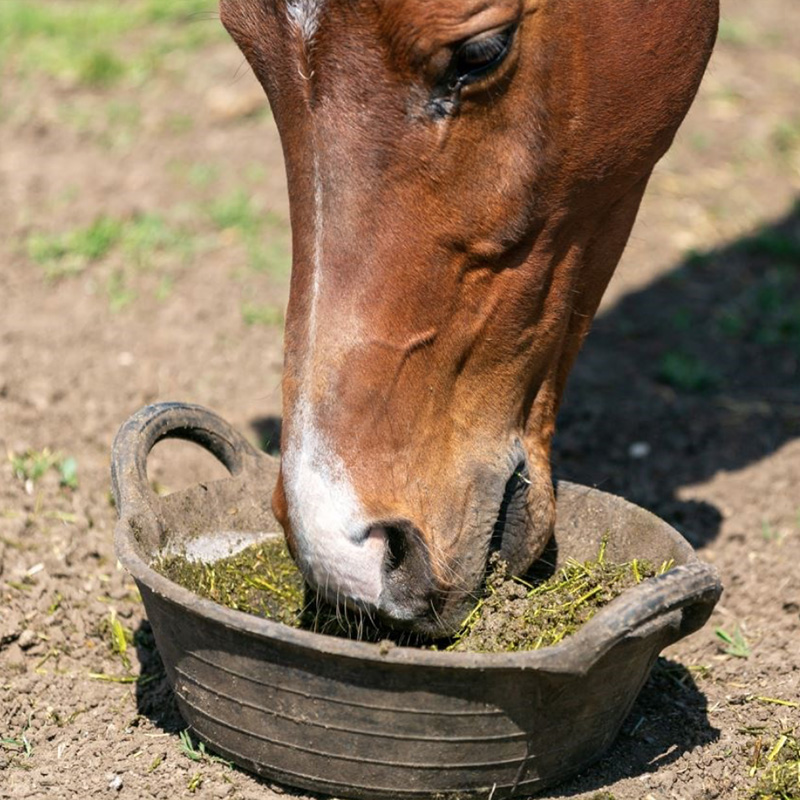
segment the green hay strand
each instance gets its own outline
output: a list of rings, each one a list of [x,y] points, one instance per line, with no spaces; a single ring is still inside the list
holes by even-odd
[[[763,745],[760,737],[756,743],[754,760],[750,772],[751,777],[756,779],[755,785],[746,796],[747,800],[800,800],[800,744],[795,731],[785,731],[778,736],[774,743]]]
[[[320,601],[305,585],[282,540],[274,540],[251,546],[229,557],[210,563],[191,561],[180,555],[160,556],[153,567],[171,580],[204,597],[230,608],[308,630],[363,641],[377,642],[389,639],[398,644],[456,651],[497,652],[532,650],[554,645],[571,635],[622,592],[646,579],[663,573],[673,565],[668,561],[657,567],[639,558],[620,565],[606,561],[607,541],[604,537],[595,559],[583,562],[570,560],[547,581],[534,585],[524,579],[508,575],[506,565],[495,555],[491,560],[483,594],[468,613],[455,636],[434,642],[423,640],[415,634],[390,629],[361,613],[342,607],[334,608]]]

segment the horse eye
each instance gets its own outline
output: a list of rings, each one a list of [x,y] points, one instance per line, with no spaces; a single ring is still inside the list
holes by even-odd
[[[452,75],[451,88],[456,89],[476,81],[488,74],[503,62],[510,50],[515,30],[514,25],[497,32],[482,35],[464,42],[454,54],[452,65]]]

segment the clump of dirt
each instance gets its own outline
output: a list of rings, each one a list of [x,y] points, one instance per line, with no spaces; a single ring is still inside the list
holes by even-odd
[[[329,606],[307,588],[283,541],[255,544],[233,555],[211,563],[190,560],[182,555],[173,554],[160,557],[153,566],[168,578],[198,594],[231,608],[277,621],[287,625],[345,638],[375,642],[390,640],[409,645],[452,651],[489,652],[532,650],[556,644],[573,633],[599,610],[627,589],[670,568],[671,561],[658,567],[638,559],[619,565],[605,560],[605,540],[596,559],[584,562],[569,560],[554,576],[536,585],[508,573],[507,565],[496,554],[491,558],[483,595],[463,622],[457,634],[450,639],[433,642],[389,628],[362,615]]]

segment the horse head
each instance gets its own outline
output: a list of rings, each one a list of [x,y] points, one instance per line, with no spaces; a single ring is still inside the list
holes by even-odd
[[[715,40],[719,0],[221,0],[222,19],[266,90],[283,145],[291,209],[293,264],[286,322],[281,476],[272,501],[294,556],[309,582],[330,599],[376,612],[390,623],[432,633],[457,626],[482,580],[490,548],[497,548],[514,572],[521,573],[538,557],[551,534],[555,518],[549,447],[566,378],[628,238],[649,174],[667,149],[695,94]]]

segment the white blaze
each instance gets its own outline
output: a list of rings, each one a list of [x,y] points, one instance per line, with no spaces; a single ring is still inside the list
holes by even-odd
[[[323,4],[323,0],[290,0],[287,6],[287,11],[289,18],[307,45],[311,43],[319,27],[319,20]]]
[[[315,144],[313,161],[314,203],[314,236],[313,265],[308,326],[307,358],[306,363],[312,358],[316,341],[317,325],[317,308],[321,284],[324,224],[323,191],[318,152]],[[304,384],[307,383],[307,375],[304,375]]]
[[[317,310],[321,290],[324,240],[324,197],[318,149],[315,144],[313,158],[314,232],[306,346],[300,370],[300,384],[293,424],[294,433],[282,457],[282,467],[292,529],[297,540],[300,565],[306,575],[333,601],[343,595],[376,606],[382,591],[385,537],[379,530],[367,535],[368,521],[347,473],[346,466],[319,429],[311,396],[310,366],[313,362],[318,329]],[[316,32],[321,4],[318,0],[296,0],[288,5],[290,17],[307,42]]]
[[[367,523],[357,497],[350,483],[343,463],[314,426],[307,403],[302,400],[296,418],[299,442],[292,443],[283,457],[284,477],[292,527],[297,541],[301,568],[332,602],[342,595],[377,606],[381,592],[385,545],[384,537],[367,535]]]

